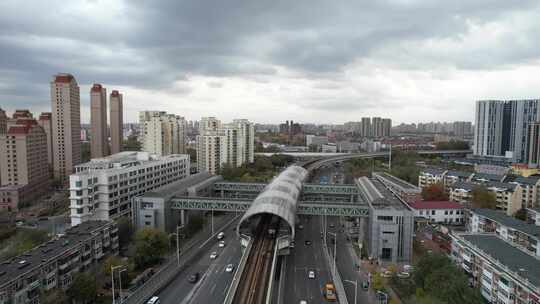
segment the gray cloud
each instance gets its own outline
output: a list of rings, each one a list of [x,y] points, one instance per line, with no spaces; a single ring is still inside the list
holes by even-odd
[[[75,74],[80,84],[103,82],[109,87],[120,86],[167,92],[184,96],[192,94],[191,76],[232,77],[269,84],[276,79],[301,79],[321,81],[313,86],[318,96],[307,96],[297,103],[302,106],[339,111],[339,107],[369,108],[389,99],[384,97],[368,100],[378,93],[362,86],[356,97],[349,94],[330,97],[318,91],[341,91],[347,77],[345,70],[353,64],[366,61],[379,63],[395,69],[430,70],[451,68],[468,70],[498,68],[540,59],[537,37],[540,29],[537,16],[533,12],[538,10],[538,2],[533,0],[513,1],[497,0],[427,1],[372,0],[360,1],[250,1],[246,0],[224,1],[143,1],[58,1],[25,1],[7,0],[0,5],[0,106],[39,106],[48,100],[48,82],[52,74],[65,71]],[[487,45],[468,48],[466,38],[473,26],[482,27],[493,23],[512,24],[522,16],[535,21],[523,25],[518,34],[510,27]],[[207,88],[223,87],[223,82],[208,82]],[[366,74],[378,72],[365,70]],[[179,86],[178,81],[187,82]],[[442,46],[432,47],[439,42]]]

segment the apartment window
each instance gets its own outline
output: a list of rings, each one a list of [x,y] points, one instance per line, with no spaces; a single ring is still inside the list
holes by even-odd
[[[82,187],[82,181],[76,181],[75,184],[76,187]]]

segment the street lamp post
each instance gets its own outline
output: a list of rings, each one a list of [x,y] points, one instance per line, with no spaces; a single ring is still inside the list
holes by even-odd
[[[119,283],[120,287],[119,288],[120,304],[124,303],[123,302],[122,287],[122,272],[124,272],[128,270],[125,268],[123,269],[121,269],[118,273],[119,279]]]
[[[177,258],[177,263],[179,267],[180,265],[180,241],[179,234],[180,236],[179,230],[184,228],[184,225],[178,225],[176,231],[176,235],[177,243],[176,241],[177,248],[176,252]]]
[[[113,266],[111,264],[111,274],[112,292],[113,304],[116,304],[115,296],[114,279],[114,272],[115,270],[120,268],[125,267],[125,265],[121,265]]]
[[[358,291],[357,287],[358,283],[355,279],[355,281],[347,280],[345,279],[344,281],[354,285],[355,289],[355,293],[354,304],[357,304],[357,299]]]

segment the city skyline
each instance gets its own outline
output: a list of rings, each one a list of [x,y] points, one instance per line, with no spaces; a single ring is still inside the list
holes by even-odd
[[[151,10],[143,3],[108,2],[106,11],[100,1],[57,3],[24,2],[7,1],[0,5],[2,36],[0,46],[9,61],[0,62],[4,77],[0,80],[2,107],[11,112],[17,108],[29,108],[36,112],[48,111],[47,78],[59,72],[71,73],[77,78],[82,92],[88,92],[94,81],[122,91],[130,102],[126,109],[126,122],[136,122],[138,111],[149,110],[147,104],[185,117],[190,120],[210,115],[229,120],[240,117],[263,123],[279,123],[282,116],[294,117],[295,121],[331,123],[353,121],[362,116],[390,116],[395,123],[429,120],[473,120],[474,101],[488,99],[524,99],[540,97],[537,80],[529,76],[540,70],[534,37],[538,27],[534,14],[539,4],[533,0],[516,3],[496,1],[481,4],[473,3],[433,5],[426,2],[379,2],[331,4],[310,3],[308,11],[305,3],[263,5],[259,2],[248,6],[186,2],[153,4]],[[81,94],[81,121],[89,123],[89,95]],[[48,12],[36,18],[17,14],[21,9]]]

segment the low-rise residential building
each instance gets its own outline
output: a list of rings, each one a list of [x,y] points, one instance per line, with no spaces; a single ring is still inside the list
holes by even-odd
[[[494,194],[496,198],[496,208],[505,211],[508,215],[512,215],[522,207],[522,199],[521,194],[522,190],[520,186],[514,183],[489,182],[484,184],[478,184],[470,182],[456,182],[455,184],[448,186],[450,201],[459,202],[469,209],[472,205],[472,192],[477,187],[485,187],[486,190]]]
[[[540,208],[528,208],[527,211],[528,221],[538,226],[540,226]]]
[[[443,169],[433,168],[426,168],[421,170],[419,175],[418,182],[418,186],[421,188],[427,187],[434,184],[444,184],[444,176],[447,171]]]
[[[384,172],[374,172],[373,177],[379,180],[405,202],[409,203],[418,201],[420,199],[421,189],[418,187],[412,184]]]
[[[323,144],[321,148],[321,152],[324,153],[337,153],[338,149],[337,145],[334,143],[326,143],[328,144]]]
[[[464,208],[462,204],[456,202],[448,201],[417,201],[412,203],[408,203],[414,212],[416,217],[424,218],[434,223],[440,223],[456,225],[460,225],[464,223]]]
[[[132,197],[136,196],[187,177],[190,173],[189,155],[177,154],[162,156],[152,155],[146,152],[133,152],[125,151],[103,158],[93,159],[89,162],[75,167],[75,173],[70,176],[70,194],[71,222],[73,226],[89,220],[112,220],[124,216],[131,217],[132,210],[131,203]]]
[[[522,202],[521,204],[523,208],[535,208],[540,207],[540,177],[536,176],[524,177],[519,177],[515,178],[512,182],[518,184],[521,188]]]
[[[38,303],[41,294],[54,288],[65,290],[70,287],[77,273],[86,271],[92,267],[99,261],[103,260],[105,255],[118,255],[118,228],[114,222],[96,221],[88,221],[77,226],[69,229],[61,236],[40,245],[16,257],[5,261],[0,264],[0,304],[21,304]]]
[[[448,170],[445,175],[445,179],[444,183],[446,187],[451,185],[457,182],[463,182],[470,181],[471,177],[473,174],[470,172],[452,170]]]
[[[535,304],[540,304],[540,259],[525,252],[507,242],[495,234],[452,234],[452,258],[468,275],[471,283],[480,290],[483,297],[490,303],[501,303],[516,304],[520,303]]]
[[[505,175],[501,175],[484,173],[476,173],[470,178],[471,182],[482,184],[486,184],[492,182],[504,182],[506,176]]]
[[[468,230],[472,233],[494,233],[506,241],[522,249],[528,253],[540,259],[540,226],[522,221],[496,210],[486,209],[472,209],[470,212],[470,218]]]

